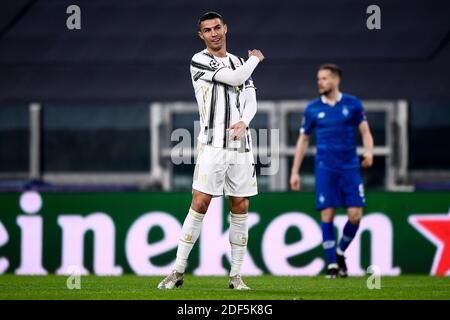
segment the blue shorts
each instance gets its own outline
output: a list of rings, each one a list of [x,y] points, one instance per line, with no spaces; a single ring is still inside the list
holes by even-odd
[[[318,166],[315,167],[316,188],[316,206],[317,210],[322,210],[328,208],[337,208],[360,207],[364,207],[366,204],[362,179],[359,172],[359,168],[339,171]]]

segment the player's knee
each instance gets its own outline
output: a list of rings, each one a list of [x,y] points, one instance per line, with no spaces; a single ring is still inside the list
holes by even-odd
[[[238,200],[234,199],[232,203],[231,208],[232,213],[238,214],[241,213],[247,213],[248,211],[249,202],[248,199],[244,198]]]
[[[334,210],[332,209],[325,209],[321,211],[321,221],[324,222],[333,222],[334,216]]]
[[[359,224],[362,218],[362,211],[360,210],[356,210],[351,212],[350,212],[348,216],[350,223],[355,224]]]
[[[350,218],[349,216],[349,221],[353,224],[359,224],[361,220],[361,216],[351,216]]]
[[[191,208],[195,211],[201,213],[206,213],[206,212],[208,209],[210,201],[211,200],[200,197],[194,197],[192,200]]]

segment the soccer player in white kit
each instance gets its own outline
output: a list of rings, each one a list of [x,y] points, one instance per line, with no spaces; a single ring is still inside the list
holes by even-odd
[[[230,217],[229,239],[231,247],[231,268],[229,276],[229,289],[246,290],[250,288],[243,282],[240,272],[247,246],[248,236],[248,217],[249,197],[257,195],[256,169],[253,157],[249,125],[257,110],[256,93],[251,74],[264,57],[260,50],[249,50],[247,61],[226,51],[227,26],[221,15],[215,12],[207,12],[198,21],[198,35],[204,42],[207,48],[192,57],[190,71],[200,116],[200,133],[198,137],[198,152],[192,186],[192,203],[184,222],[178,244],[176,259],[172,272],[158,284],[158,289],[171,289],[182,285],[189,254],[199,236],[203,219],[212,197],[225,195],[229,197],[231,210]]]

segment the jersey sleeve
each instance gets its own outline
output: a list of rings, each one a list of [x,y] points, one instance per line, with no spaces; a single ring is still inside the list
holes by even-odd
[[[257,87],[255,86],[253,78],[250,76],[245,82],[245,89],[255,89],[253,90],[257,91]],[[239,61],[240,61],[241,65],[244,65],[245,61],[242,57],[238,57]]]
[[[192,81],[196,82],[200,79],[212,82],[216,73],[224,67],[220,65],[217,61],[206,54],[202,52],[196,54],[192,57],[190,66]]]
[[[315,120],[312,114],[311,109],[309,106],[305,109],[305,111],[303,115],[302,124],[300,129],[300,133],[308,135],[310,135],[314,129],[316,124],[315,125]]]
[[[257,89],[251,76],[250,78],[245,81],[245,89],[254,89],[256,91]]]
[[[367,116],[366,116],[364,107],[363,106],[361,101],[357,98],[355,98],[355,101],[354,106],[355,106],[353,118],[355,126],[359,126],[359,124],[363,121],[367,120]]]
[[[213,80],[225,84],[236,87],[239,87],[245,84],[246,81],[250,78],[252,73],[259,63],[261,61],[256,57],[251,57],[244,63],[237,68],[235,63],[238,61],[233,62],[232,56],[230,56],[230,68],[225,68],[218,70]]]

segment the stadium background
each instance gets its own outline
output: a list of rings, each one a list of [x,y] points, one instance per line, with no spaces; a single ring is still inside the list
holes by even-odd
[[[427,215],[439,222],[437,229],[448,233],[450,194],[450,58],[450,5],[448,1],[376,1],[381,9],[381,30],[369,30],[366,26],[368,1],[214,1],[127,1],[97,0],[85,1],[1,1],[0,20],[0,231],[0,273],[32,274],[69,273],[62,266],[81,262],[89,273],[114,274],[118,270],[97,268],[112,250],[115,260],[105,264],[121,266],[123,273],[164,274],[175,253],[177,223],[171,229],[151,216],[142,247],[141,268],[137,268],[128,255],[127,236],[132,224],[147,213],[162,212],[181,222],[188,208],[193,165],[172,165],[170,154],[175,143],[169,140],[174,129],[185,128],[192,134],[197,113],[188,70],[191,56],[204,47],[196,34],[196,19],[207,10],[221,11],[229,25],[228,50],[243,55],[251,48],[261,48],[267,59],[254,73],[261,108],[253,124],[256,129],[280,129],[278,173],[273,176],[261,176],[262,164],[258,169],[261,194],[252,202],[250,210],[255,213],[255,226],[251,231],[250,252],[258,269],[263,273],[316,275],[320,272],[320,243],[311,242],[308,250],[296,245],[317,237],[313,230],[318,217],[313,204],[312,152],[306,159],[302,172],[306,192],[297,195],[288,191],[287,179],[302,113],[306,101],[317,96],[315,78],[317,67],[324,62],[338,63],[345,72],[341,90],[358,96],[365,102],[376,145],[375,166],[364,173],[369,204],[367,215],[389,222],[393,233],[369,230],[361,235],[361,254],[349,272],[360,275],[371,264],[392,267],[380,271],[385,274],[416,273],[437,274],[436,266],[442,264],[440,274],[448,274],[450,266],[445,258],[450,243],[442,239],[433,241],[414,221]],[[293,212],[298,214],[287,219],[280,242],[288,252],[277,260],[264,247],[263,235],[276,219]],[[81,30],[68,30],[66,9],[71,3],[81,7]],[[91,224],[82,219],[72,221],[76,235],[62,227],[61,216],[90,217],[96,213],[104,214],[100,220]],[[203,274],[225,274],[228,261],[223,253],[217,266],[204,267]],[[202,250],[207,250],[207,243],[201,242],[195,249],[189,272],[200,265]],[[226,202],[216,216],[224,222],[219,231],[226,231]],[[75,257],[72,248],[81,240],[81,254]],[[313,271],[298,271],[314,262],[319,263]],[[167,240],[167,246],[159,254],[155,247]],[[277,271],[277,262],[289,267],[284,273]],[[388,264],[377,254],[381,249],[389,260]],[[112,238],[103,235],[114,229]]]

